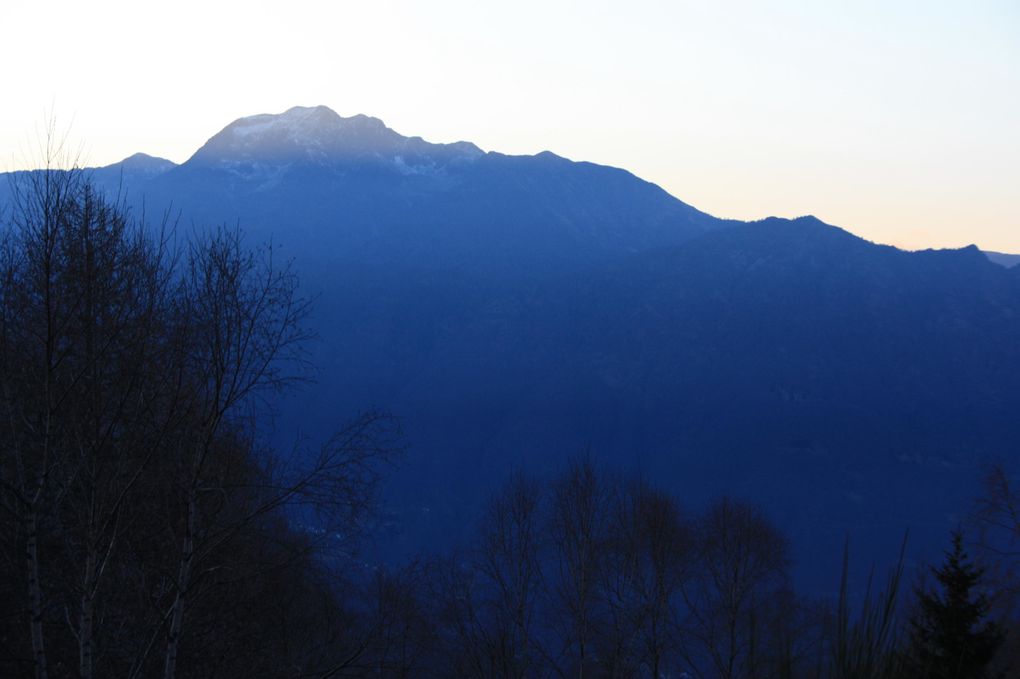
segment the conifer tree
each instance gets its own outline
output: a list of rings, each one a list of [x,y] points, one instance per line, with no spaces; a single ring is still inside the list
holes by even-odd
[[[945,560],[941,567],[931,569],[938,583],[935,588],[918,589],[917,610],[910,622],[911,640],[908,652],[908,663],[912,670],[911,676],[925,677],[933,679],[991,679],[989,666],[1003,640],[1003,635],[998,625],[987,619],[990,601],[980,588],[984,569],[971,562],[963,546],[963,534],[958,529],[952,533],[950,550],[945,553]]]

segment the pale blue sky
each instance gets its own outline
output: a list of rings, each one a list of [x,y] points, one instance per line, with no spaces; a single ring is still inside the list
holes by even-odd
[[[345,115],[364,113],[380,117],[399,132],[436,141],[472,140],[486,150],[528,154],[547,149],[568,157],[624,167],[713,215],[747,218],[812,214],[873,240],[909,247],[956,246],[974,242],[985,248],[1020,252],[1020,3],[1010,0],[955,2],[699,2],[636,0],[625,2],[523,1],[492,3],[478,0],[285,2],[49,2],[5,0],[0,5],[0,48],[5,94],[0,111],[0,169],[23,167],[32,157],[30,139],[49,110],[80,140],[91,164],[108,164],[139,150],[182,162],[209,137],[236,117],[322,103]]]

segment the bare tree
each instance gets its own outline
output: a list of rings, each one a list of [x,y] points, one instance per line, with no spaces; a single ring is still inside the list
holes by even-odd
[[[373,605],[367,619],[369,635],[368,653],[370,660],[369,667],[378,675],[404,679],[428,675],[439,661],[432,649],[436,648],[437,636],[430,610],[422,595],[426,591],[425,572],[416,563],[396,573],[379,572],[372,581],[369,601]]]
[[[254,252],[243,249],[238,232],[221,229],[194,243],[188,262],[179,317],[186,324],[180,335],[186,339],[185,377],[196,378],[189,408],[189,426],[180,437],[177,456],[177,474],[182,516],[172,540],[181,549],[172,586],[174,597],[166,615],[167,621],[163,676],[174,678],[188,600],[196,595],[202,578],[218,566],[203,562],[241,530],[284,505],[306,505],[334,519],[330,534],[353,527],[367,508],[377,479],[377,463],[392,456],[398,449],[399,432],[393,418],[372,411],[354,420],[320,448],[311,466],[279,465],[252,489],[229,477],[230,457],[221,455],[221,439],[253,412],[260,413],[260,397],[279,390],[300,379],[304,343],[311,337],[302,324],[309,304],[297,295],[297,280],[289,265],[278,265],[271,246]],[[235,501],[227,504],[219,499],[232,490],[249,492],[234,493]],[[292,452],[291,460],[303,457]]]
[[[393,417],[372,411],[355,418],[315,451],[303,444],[281,456],[261,444],[255,419],[266,414],[269,396],[303,376],[303,344],[310,336],[302,323],[308,308],[290,266],[276,261],[271,247],[247,252],[237,231],[222,229],[194,239],[180,262],[164,238],[129,218],[126,209],[97,192],[81,169],[28,172],[14,191],[15,203],[2,232],[0,307],[0,507],[5,571],[22,583],[28,663],[36,677],[69,673],[68,646],[76,648],[76,674],[87,679],[114,671],[131,677],[154,674],[157,655],[163,676],[175,677],[189,609],[213,617],[224,594],[245,595],[241,574],[252,585],[282,567],[308,569],[307,553],[315,545],[292,535],[282,511],[313,513],[332,543],[354,535],[371,503],[382,463],[399,451],[399,430]]]
[[[551,528],[553,558],[557,567],[557,576],[552,594],[563,628],[561,632],[563,650],[559,653],[561,673],[571,673],[583,678],[592,660],[591,656],[593,640],[596,636],[597,610],[599,595],[599,573],[605,546],[609,497],[605,482],[599,475],[590,460],[572,462],[566,473],[554,484],[552,505]]]
[[[642,636],[645,649],[645,663],[653,677],[661,677],[668,663],[676,663],[679,659],[674,650],[685,642],[680,636],[675,613],[680,604],[682,587],[691,567],[693,552],[693,541],[689,527],[682,520],[677,502],[673,497],[643,485],[634,490],[638,497],[638,524],[642,559],[637,591],[646,613]]]
[[[542,538],[539,511],[541,492],[538,482],[522,475],[516,475],[502,494],[496,497],[489,510],[488,523],[484,530],[479,558],[480,571],[492,582],[496,597],[491,603],[503,657],[500,661],[506,669],[506,676],[528,676],[538,655],[533,627],[537,600],[542,578],[539,557],[540,542]]]
[[[680,657],[677,651],[683,643],[678,617],[683,607],[682,587],[692,564],[693,542],[690,528],[683,522],[677,502],[673,497],[652,488],[646,483],[638,481],[626,485],[615,501],[606,545],[601,580],[611,631],[604,635],[603,665],[614,677],[643,671],[653,677],[662,676],[668,667],[679,667]]]
[[[1020,492],[1014,479],[1010,476],[1001,462],[992,464],[987,468],[982,483],[982,492],[977,501],[973,518],[979,533],[979,543],[982,550],[1015,569],[1020,565]]]
[[[33,668],[36,678],[47,678],[49,666],[44,634],[44,616],[48,603],[44,592],[39,540],[41,525],[55,506],[56,474],[66,450],[58,441],[59,434],[55,425],[64,404],[67,381],[57,372],[71,342],[61,334],[67,300],[60,288],[58,240],[59,225],[71,209],[74,194],[79,190],[78,178],[47,169],[27,176],[31,189],[23,191],[15,184],[12,222],[5,234],[5,263],[3,294],[2,384],[4,408],[3,507],[15,518],[20,533],[12,542],[23,540],[23,547]],[[47,153],[47,165],[54,159]]]
[[[535,628],[543,577],[540,561],[542,526],[540,513],[541,487],[535,480],[522,475],[515,475],[505,488],[492,499],[482,525],[477,546],[464,557],[447,560],[434,571],[433,586],[440,603],[439,615],[444,622],[453,663],[452,674],[482,677],[532,677],[544,654]]]
[[[690,617],[687,629],[700,646],[700,658],[693,654],[692,667],[701,675],[729,679],[770,676],[763,642],[767,610],[776,605],[777,597],[787,589],[788,548],[784,538],[754,506],[726,498],[712,504],[698,527],[699,554],[694,578],[685,589]]]
[[[78,672],[83,677],[93,677],[95,636],[93,626],[96,598],[120,534],[124,507],[153,450],[158,449],[150,407],[163,385],[157,371],[161,315],[167,284],[162,251],[128,223],[123,209],[97,194],[80,171],[48,168],[28,174],[13,185],[14,207],[6,234],[2,336],[5,466],[0,472],[5,507],[19,517],[23,528],[30,607],[30,627],[36,676],[46,676],[48,663],[43,629],[48,609],[59,606],[79,648]],[[41,564],[40,538],[59,530],[52,566]]]
[[[1020,562],[1020,486],[1001,461],[987,465],[982,483],[982,488],[970,520],[976,540],[974,545],[975,553],[986,570],[986,578],[991,588],[993,612],[998,622],[1008,632],[997,661],[1004,668],[1013,667],[1020,663]]]

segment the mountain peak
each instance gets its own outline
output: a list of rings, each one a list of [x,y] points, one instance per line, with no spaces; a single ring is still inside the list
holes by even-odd
[[[128,171],[138,172],[149,175],[159,174],[176,166],[176,164],[169,160],[139,152],[132,155],[113,165]]]
[[[112,186],[117,186],[127,179],[134,181],[151,179],[177,167],[175,163],[167,159],[139,152],[110,165],[90,168],[91,175],[93,180],[110,182]]]
[[[307,141],[337,134],[380,134],[392,137],[401,137],[397,133],[390,130],[380,119],[360,114],[345,119],[328,107],[320,105],[312,107],[295,106],[280,114],[262,114],[240,118],[223,130],[237,137],[245,137],[251,135],[261,135],[273,132],[286,134],[295,139]]]
[[[418,138],[405,137],[390,129],[381,119],[361,114],[345,118],[326,106],[303,107],[295,106],[279,114],[259,114],[235,120],[214,136],[194,154],[188,162],[224,167],[236,167],[240,165],[278,166],[296,163],[328,164],[354,160],[373,160],[399,164],[407,167],[407,156],[443,156],[442,161],[450,160],[449,155],[472,156],[482,154],[474,145],[456,144],[442,145],[430,144]]]

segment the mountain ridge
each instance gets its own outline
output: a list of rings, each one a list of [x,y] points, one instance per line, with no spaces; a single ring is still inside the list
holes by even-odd
[[[91,169],[105,179],[117,173],[138,173],[151,177],[168,171],[197,166],[226,166],[237,174],[239,165],[275,165],[285,171],[296,163],[327,165],[332,161],[349,162],[356,160],[390,162],[395,172],[407,175],[420,174],[441,174],[449,162],[469,162],[484,156],[565,163],[622,172],[677,199],[653,183],[636,176],[624,169],[583,161],[572,161],[547,150],[535,154],[509,155],[494,151],[485,152],[470,141],[442,143],[428,142],[418,136],[404,136],[390,128],[379,118],[362,114],[342,117],[326,105],[292,107],[280,114],[256,114],[235,119],[207,140],[183,163],[177,164],[165,159],[137,153],[121,161]],[[256,149],[235,146],[231,142],[240,130],[247,130],[240,136],[245,139],[257,139],[269,129],[271,139],[262,138]],[[1020,261],[1020,255],[981,250],[993,261],[1008,267]],[[827,224],[812,214],[799,217],[787,218],[771,216],[751,221],[759,222],[771,219],[800,219],[808,217]],[[730,224],[741,223],[736,220],[718,220]],[[252,168],[247,174],[253,176],[258,173]],[[302,144],[301,131],[306,133]],[[348,136],[355,132],[354,141]]]
[[[451,264],[471,262],[508,271],[521,268],[524,260],[537,257],[569,268],[615,254],[681,241],[730,222],[703,213],[625,170],[565,159],[548,151],[528,157],[482,151],[468,142],[435,144],[396,133],[379,120],[365,116],[342,117],[325,107],[291,108],[285,114],[252,116],[235,120],[210,138],[189,160],[155,176],[141,176],[132,182],[130,167],[115,165],[93,171],[100,182],[113,189],[125,184],[133,202],[145,201],[148,209],[171,206],[187,209],[187,219],[207,223],[240,222],[254,238],[317,239],[330,258],[342,252],[357,260],[382,239],[393,245],[389,255],[404,258],[446,256]],[[238,138],[236,129],[254,129]]]

